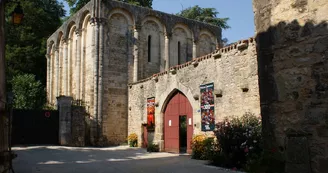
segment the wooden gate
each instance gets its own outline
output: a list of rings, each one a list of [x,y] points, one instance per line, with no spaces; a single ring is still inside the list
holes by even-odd
[[[147,125],[143,125],[142,128],[143,128],[142,131],[142,146],[143,148],[147,148],[148,146],[148,134]]]
[[[59,145],[59,115],[58,111],[50,110],[52,111],[42,110],[14,110],[12,115],[13,119],[12,126],[12,145],[25,144],[46,144]]]
[[[164,114],[164,145],[165,151],[170,152],[179,153],[180,151],[180,147],[179,124],[180,116],[185,116],[188,118],[186,119],[187,125],[187,152],[191,154],[191,143],[193,132],[193,118],[192,107],[188,99],[182,93],[178,92],[170,99],[170,100],[167,105]]]

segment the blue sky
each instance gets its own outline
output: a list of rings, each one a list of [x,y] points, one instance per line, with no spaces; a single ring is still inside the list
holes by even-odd
[[[237,40],[246,39],[249,37],[254,36],[255,32],[254,25],[254,16],[252,8],[252,0],[153,0],[153,9],[160,11],[166,12],[167,13],[171,13],[175,14],[182,10],[195,5],[199,5],[201,7],[212,8],[216,8],[219,13],[218,17],[229,17],[228,25],[232,28],[222,31],[222,36],[228,38],[229,43],[239,41]],[[69,9],[65,3],[67,13],[69,13]]]

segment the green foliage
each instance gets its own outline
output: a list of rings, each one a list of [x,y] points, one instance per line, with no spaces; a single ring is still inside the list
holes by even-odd
[[[22,74],[24,75],[19,75],[15,76],[11,82],[14,96],[14,108],[19,109],[41,109],[43,108],[46,101],[46,93],[44,88],[40,81],[36,80],[34,75],[32,74]]]
[[[61,17],[63,17],[65,13],[63,5],[54,0],[35,0],[31,1],[20,1],[24,14],[23,22],[19,25],[13,25],[10,19],[10,15],[17,4],[12,1],[6,3],[6,53],[6,60],[7,64],[6,75],[9,82],[15,75],[27,73],[36,75],[36,78],[41,81],[41,83],[45,84],[46,78],[46,60],[45,56],[46,52],[46,40],[61,24]],[[8,84],[8,92],[12,87]]]
[[[222,38],[221,40],[222,46],[227,46],[229,41],[227,38]]]
[[[214,8],[202,8],[197,5],[196,6],[187,8],[188,9],[183,10],[179,13],[176,15],[183,17],[199,21],[217,26],[221,27],[223,29],[227,29],[231,27],[227,24],[227,20],[228,22],[229,18],[217,18],[217,15],[220,13]]]
[[[68,4],[70,8],[70,13],[71,15],[74,14],[89,2],[91,0],[65,0]]]
[[[152,4],[153,0],[117,0],[120,1],[131,4],[145,7],[152,8]]]
[[[76,13],[78,11],[90,1],[91,0],[65,0],[68,4],[70,8],[70,15],[72,15]],[[152,8],[152,1],[154,0],[116,0],[119,1],[131,4],[145,7]]]
[[[151,143],[153,144],[149,144],[147,148],[147,151],[150,152],[159,152],[159,145],[155,144]]]

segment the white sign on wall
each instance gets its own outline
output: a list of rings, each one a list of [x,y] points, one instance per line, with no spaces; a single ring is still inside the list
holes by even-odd
[[[171,126],[171,120],[169,120],[169,126]]]
[[[189,123],[187,124],[192,125],[192,122],[190,117],[189,119]]]

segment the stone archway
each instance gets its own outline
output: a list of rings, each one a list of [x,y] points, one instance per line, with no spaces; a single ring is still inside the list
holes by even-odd
[[[193,109],[191,104],[186,96],[180,91],[176,90],[173,94],[168,96],[168,101],[165,106],[164,111],[163,119],[164,123],[164,151],[169,152],[177,153],[186,152],[191,153],[191,142],[193,134]]]

